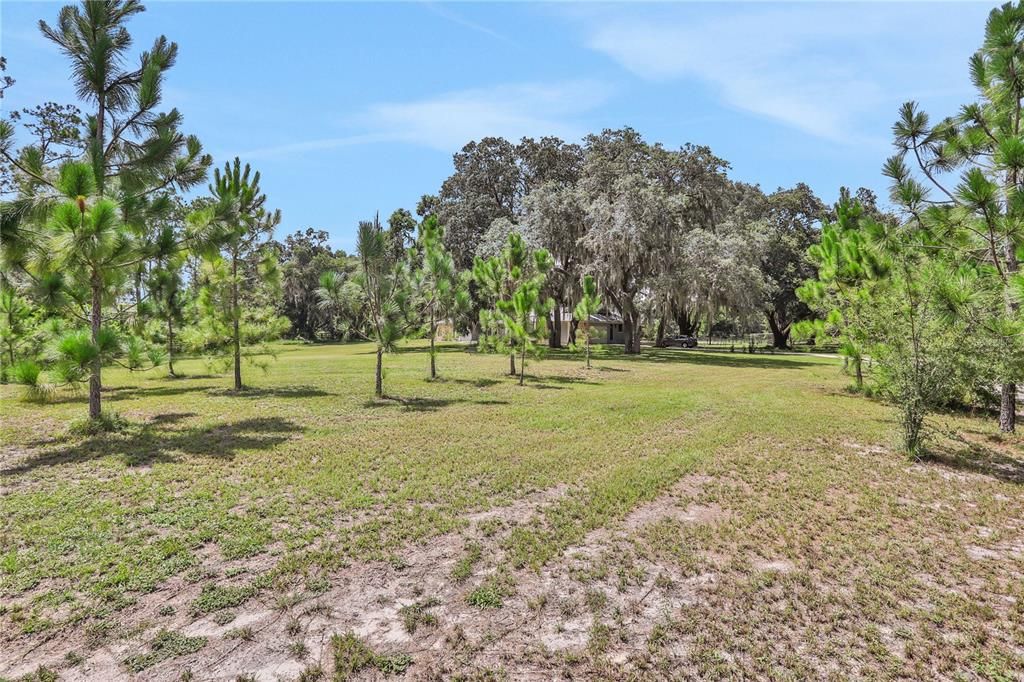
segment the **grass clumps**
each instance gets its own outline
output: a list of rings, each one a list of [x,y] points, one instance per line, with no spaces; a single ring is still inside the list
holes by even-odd
[[[192,604],[192,614],[200,615],[240,606],[257,593],[257,589],[252,585],[238,586],[222,586],[207,584],[203,588],[200,594]]]
[[[69,427],[69,432],[75,436],[93,436],[105,433],[118,433],[127,431],[130,426],[130,422],[114,411],[106,410],[97,418],[83,418],[72,421]]]
[[[125,659],[124,663],[131,672],[138,673],[151,667],[162,661],[172,658],[197,652],[205,646],[207,642],[206,637],[189,637],[180,633],[162,630],[151,643],[149,652],[137,654]]]
[[[482,558],[482,546],[478,543],[469,543],[466,547],[464,556],[460,558],[452,570],[451,575],[452,579],[458,583],[463,582],[471,576],[473,568]]]
[[[435,597],[432,597],[425,600],[404,606],[398,612],[403,621],[404,628],[410,634],[414,634],[419,626],[433,626],[437,624],[437,617],[433,614],[429,612],[429,609],[440,604],[440,600]]]
[[[371,668],[375,668],[384,675],[395,675],[404,673],[412,663],[412,659],[409,655],[402,653],[383,655],[376,653],[360,638],[351,631],[343,635],[333,635],[330,646],[335,661],[334,674],[334,681],[339,682],[351,679],[358,673]]]
[[[36,670],[23,676],[18,678],[18,682],[57,682],[59,679],[59,674],[44,666],[39,666]],[[0,680],[6,680],[6,678],[0,678]]]
[[[514,583],[508,573],[500,572],[490,576],[467,596],[467,603],[478,608],[502,608],[505,598],[515,594]]]
[[[482,585],[471,592],[467,597],[467,602],[469,605],[481,608],[501,608],[503,605],[503,598],[500,592],[490,586]]]

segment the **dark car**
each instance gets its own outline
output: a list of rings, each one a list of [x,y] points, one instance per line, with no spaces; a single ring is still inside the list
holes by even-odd
[[[691,348],[695,348],[698,346],[698,342],[695,337],[686,335],[675,335],[677,336],[672,336],[665,339],[665,345],[670,347]]]

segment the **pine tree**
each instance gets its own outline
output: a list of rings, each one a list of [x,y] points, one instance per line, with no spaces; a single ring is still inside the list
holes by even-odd
[[[366,309],[368,336],[376,345],[375,395],[378,399],[384,397],[383,380],[383,353],[396,351],[398,342],[404,338],[415,324],[412,312],[413,295],[407,264],[400,260],[396,261],[394,251],[388,236],[379,223],[379,218],[372,221],[361,221],[358,228],[357,249],[361,269],[356,278],[362,290]]]
[[[582,295],[574,310],[574,314],[584,335],[586,364],[587,369],[591,369],[591,363],[590,317],[598,312],[602,304],[594,278],[590,275],[585,275],[582,279],[581,289]]]
[[[984,280],[1003,301],[1003,309],[986,321],[982,330],[1003,341],[998,360],[1003,374],[999,423],[1003,432],[1015,430],[1017,382],[1024,377],[1024,351],[1021,347],[1020,313],[1017,292],[1022,286],[1017,251],[1022,244],[1024,213],[1024,121],[1022,114],[1024,59],[1024,3],[1006,4],[990,12],[982,46],[970,60],[970,74],[979,99],[963,106],[958,114],[933,125],[914,101],[904,104],[893,130],[899,153],[888,160],[883,171],[892,181],[892,201],[902,207],[907,220],[929,237],[930,248],[947,250],[952,260],[971,261],[994,274]],[[959,171],[959,183],[950,187],[943,175]],[[908,158],[916,167],[921,179],[911,171]]]
[[[437,378],[436,361],[436,339],[439,320],[455,318],[468,312],[471,306],[466,278],[460,277],[451,254],[446,250],[443,240],[443,230],[436,217],[431,215],[420,224],[418,242],[421,263],[414,273],[415,285],[422,314],[427,321],[426,330],[429,338],[430,372],[431,379]]]
[[[173,364],[177,328],[184,322],[186,295],[182,273],[187,254],[183,251],[169,248],[177,240],[173,228],[168,226],[159,233],[157,240],[162,250],[167,248],[163,256],[155,259],[154,268],[149,272],[148,287],[152,301],[152,315],[162,328],[160,333],[164,336],[166,360],[170,377],[177,377]]]
[[[161,35],[139,58],[137,69],[127,65],[132,39],[125,23],[145,8],[136,0],[113,0],[62,7],[55,27],[40,21],[42,35],[57,45],[70,61],[72,79],[80,99],[95,108],[85,119],[85,154],[81,161],[52,168],[53,159],[40,144],[14,149],[14,128],[8,120],[0,121],[0,156],[13,168],[19,197],[2,207],[4,265],[17,268],[35,283],[47,283],[42,289],[51,302],[60,299],[71,316],[85,318],[91,329],[90,349],[81,347],[69,355],[74,362],[88,359],[90,417],[97,420],[101,414],[101,366],[117,350],[116,335],[105,327],[104,308],[117,303],[126,276],[137,273],[148,255],[138,242],[152,222],[166,215],[170,192],[186,190],[203,180],[211,161],[196,138],[180,133],[181,115],[175,110],[159,112],[164,75],[174,65],[178,47]],[[68,350],[83,338],[68,336]],[[136,290],[135,307],[142,303],[142,293]]]
[[[817,279],[807,281],[796,290],[799,297],[821,316],[816,319],[801,321],[794,326],[799,336],[813,337],[821,343],[829,338],[839,339],[841,353],[854,368],[857,389],[863,389],[863,372],[862,363],[869,335],[864,312],[873,305],[873,295],[887,274],[889,266],[883,254],[873,246],[868,235],[869,231],[876,227],[875,223],[864,215],[863,207],[844,192],[836,208],[837,221],[823,225],[820,243],[810,247],[808,255],[817,268]]]
[[[249,165],[242,166],[237,156],[232,163],[226,163],[223,173],[217,168],[210,189],[215,205],[197,211],[192,217],[191,237],[195,248],[207,259],[206,276],[207,289],[205,299],[207,314],[225,316],[230,327],[228,334],[233,370],[234,390],[242,390],[243,384],[241,368],[244,342],[242,328],[245,304],[243,293],[258,289],[257,284],[268,285],[273,289],[279,288],[279,277],[276,266],[276,256],[266,247],[275,227],[280,221],[280,210],[267,211],[266,196],[260,189],[260,172],[253,173]],[[268,319],[269,326],[264,334],[253,334],[249,341],[270,338],[280,331],[280,319]]]
[[[474,264],[474,278],[493,303],[493,308],[480,310],[480,321],[484,334],[481,342],[495,350],[508,352],[510,359],[510,376],[516,376],[515,358],[520,356],[519,385],[524,383],[526,357],[528,353],[536,354],[547,337],[547,316],[555,303],[541,294],[548,274],[554,263],[547,250],[540,249],[530,252],[520,234],[513,232],[501,255],[485,260],[478,257]]]
[[[101,374],[104,357],[117,352],[114,331],[104,327],[103,304],[122,283],[141,257],[137,242],[121,221],[117,205],[113,200],[97,196],[92,169],[86,164],[71,162],[62,168],[57,185],[67,200],[56,207],[48,224],[50,234],[46,251],[52,259],[47,268],[63,272],[70,281],[88,292],[89,308],[86,316],[92,333],[87,342],[83,338],[75,337],[67,342],[79,346],[71,355],[89,361],[78,363],[89,368],[89,418],[98,421],[101,416]]]

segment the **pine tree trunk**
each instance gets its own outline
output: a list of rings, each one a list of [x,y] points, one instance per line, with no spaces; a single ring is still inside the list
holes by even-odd
[[[237,256],[233,256],[232,261],[232,300],[233,322],[233,340],[234,362],[234,387],[236,391],[242,390],[241,360],[240,345],[240,313],[238,301],[237,260]]]
[[[378,399],[383,397],[383,387],[382,366],[383,348],[378,346],[376,356],[375,388],[375,395]]]
[[[0,383],[6,384],[9,379],[8,372],[13,372],[13,368],[15,363],[14,347],[13,338],[9,337],[6,344],[6,348],[8,356],[8,362],[6,366],[0,367]],[[10,314],[9,319],[10,328],[14,326],[10,323]]]
[[[91,362],[91,366],[89,382],[89,419],[94,420],[101,418],[101,373],[102,361],[98,352]],[[91,305],[91,336],[92,342],[95,346],[99,345],[102,320],[101,306],[102,300],[102,281],[95,272],[92,280]]]
[[[999,423],[1001,432],[1014,432],[1016,420],[1016,396],[1017,388],[1015,383],[1003,383],[1001,390],[1001,397]],[[1011,274],[1017,272],[1019,268],[1014,244],[1009,239],[1004,248],[1004,255],[1006,263],[1006,271]],[[1015,316],[1019,307],[1017,303],[1011,296],[1007,295],[1005,299],[1006,312],[1011,316]]]
[[[590,339],[588,333],[586,340],[586,365],[587,369],[591,369],[590,346]]]
[[[430,375],[431,379],[435,379],[437,375],[436,370],[435,354],[436,354],[435,346],[436,328],[436,322],[433,308],[431,308],[430,325]]]
[[[515,358],[515,354],[514,352],[509,355],[510,364],[509,375],[512,376],[516,376],[517,374]]]
[[[524,342],[521,357],[520,368],[519,381],[519,385],[522,386],[524,385],[525,368],[526,345]]]
[[[858,390],[863,389],[863,378],[862,359],[858,357],[854,361],[855,365],[855,369],[856,385]]]
[[[96,120],[96,127],[94,141],[96,148],[96,152],[99,156],[94,160],[93,165],[98,195],[103,196],[105,188],[105,169],[104,146],[105,142],[104,138],[105,130],[106,106],[104,93],[98,93],[98,104]],[[96,166],[97,162],[99,165],[98,169]]]
[[[169,377],[175,377],[176,375],[173,366],[173,324],[172,319],[168,316],[167,326],[168,334],[167,347],[168,357]]]

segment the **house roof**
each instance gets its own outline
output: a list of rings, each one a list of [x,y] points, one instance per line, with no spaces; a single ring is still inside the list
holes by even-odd
[[[623,322],[621,316],[614,314],[598,313],[590,316],[588,320],[588,324],[622,324]],[[572,310],[562,312],[562,321],[567,322],[571,321],[575,318]]]

